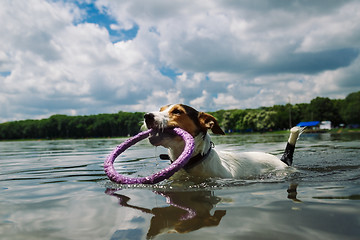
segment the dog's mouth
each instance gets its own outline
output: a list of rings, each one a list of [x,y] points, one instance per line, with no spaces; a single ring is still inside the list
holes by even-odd
[[[145,122],[144,120],[145,126],[149,129],[151,129],[156,130],[150,135],[149,139],[150,143],[155,146],[163,145],[166,141],[166,139],[173,138],[177,136],[173,131],[170,130],[177,126],[168,126],[167,122],[164,122],[155,120],[155,115],[152,113],[148,113],[144,115]]]
[[[177,136],[171,129],[173,129],[173,126],[172,128],[168,128],[162,129],[153,128],[155,131],[150,135],[149,140],[149,141],[152,145],[157,146],[161,145],[162,142],[167,138],[173,138]]]

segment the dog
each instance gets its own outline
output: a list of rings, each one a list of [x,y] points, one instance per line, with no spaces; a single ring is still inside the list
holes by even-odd
[[[183,150],[185,144],[181,137],[163,130],[169,128],[179,127],[191,134],[194,137],[195,147],[194,151],[188,163],[182,168],[190,175],[207,178],[229,178],[246,179],[259,177],[268,172],[284,169],[292,165],[294,151],[296,142],[304,128],[294,127],[290,130],[290,135],[284,153],[280,159],[273,155],[261,152],[241,152],[237,153],[221,151],[216,151],[208,133],[209,129],[214,134],[224,135],[224,132],[215,118],[211,115],[204,112],[200,112],[189,106],[182,104],[173,104],[161,107],[159,112],[149,112],[144,115],[144,125],[149,129],[155,129],[157,132],[149,137],[150,143],[155,146],[162,146],[168,149],[170,162],[176,160]],[[166,158],[163,155],[162,159]]]

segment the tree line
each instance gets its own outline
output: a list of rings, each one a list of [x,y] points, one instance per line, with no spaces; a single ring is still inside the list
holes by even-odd
[[[348,125],[360,125],[360,91],[349,94],[345,99],[331,99],[322,97],[318,97],[314,99],[309,103],[279,105],[275,105],[271,107],[263,107],[256,109],[244,109],[222,110],[209,113],[217,118],[220,124],[226,132],[238,132],[261,131],[277,130],[288,129],[293,126],[302,121],[331,121],[333,127],[338,127],[343,124]],[[84,116],[53,115],[50,118],[38,120],[25,120],[8,122],[0,124],[0,139],[45,139],[68,138],[116,137],[134,135],[139,132],[143,121],[144,112],[121,112],[110,114],[103,114]]]
[[[345,99],[333,99],[321,97],[318,97],[312,100],[309,104],[305,103],[297,104],[293,105],[289,104],[283,105],[275,105],[271,107],[263,107],[256,109],[245,109],[221,110],[210,113],[216,117],[226,132],[237,132],[260,131],[277,130],[288,129],[303,121],[331,121],[332,127],[347,126],[359,126],[360,122],[360,91],[349,94]]]
[[[103,114],[84,116],[53,115],[50,118],[38,120],[27,120],[8,122],[0,124],[0,139],[45,139],[68,138],[82,138],[105,137],[112,137],[134,135],[139,132],[141,126],[144,113],[137,112],[133,113],[127,112],[121,112],[114,114]]]

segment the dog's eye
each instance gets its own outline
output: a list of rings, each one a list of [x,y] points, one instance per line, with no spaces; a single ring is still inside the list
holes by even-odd
[[[171,113],[177,115],[179,115],[185,112],[181,111],[183,110],[178,109],[174,109]]]

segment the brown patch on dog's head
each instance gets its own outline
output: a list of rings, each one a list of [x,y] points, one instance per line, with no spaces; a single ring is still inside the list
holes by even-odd
[[[209,129],[215,134],[225,135],[225,134],[219,125],[216,119],[212,115],[202,112],[200,112],[198,116],[199,121],[200,125],[205,131]]]
[[[203,112],[199,112],[193,108],[189,106],[181,104],[177,104],[175,105],[168,105],[161,108],[160,111],[168,111],[169,120],[167,124],[169,128],[170,127],[178,127],[183,129],[190,133],[194,137],[201,132],[205,132],[210,128],[214,134],[220,134],[224,135],[225,134],[220,127],[216,119],[211,115]],[[169,109],[167,108],[172,107]]]
[[[197,122],[197,118],[198,112],[194,109],[188,106],[181,104],[175,104],[177,105],[172,105],[168,112],[169,119],[168,123],[168,127],[178,127],[183,129],[190,133],[192,136],[196,136],[199,132],[199,128]]]
[[[171,107],[171,104],[167,104],[169,105],[166,105],[162,107],[161,107],[159,111],[162,112],[166,110],[170,105]]]

